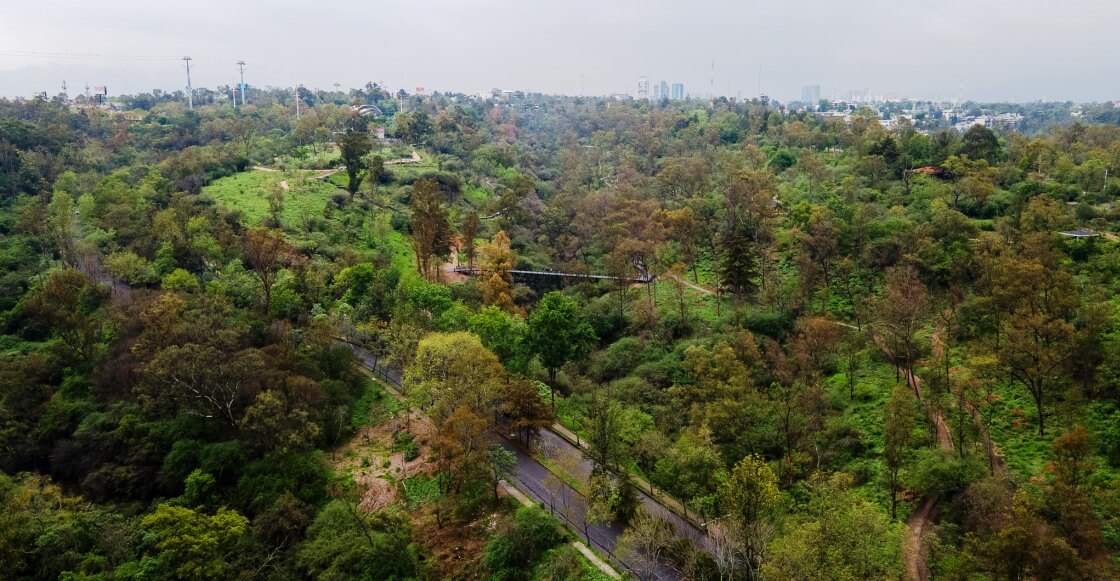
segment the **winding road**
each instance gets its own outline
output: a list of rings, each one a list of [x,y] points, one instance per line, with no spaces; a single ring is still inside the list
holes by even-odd
[[[519,490],[547,508],[556,516],[564,521],[590,544],[604,553],[622,570],[640,578],[671,581],[681,579],[681,575],[666,561],[649,564],[640,558],[615,552],[624,529],[613,523],[589,523],[586,518],[588,501],[583,494],[555,474],[517,442],[502,434],[501,445],[516,455],[517,462],[510,479]],[[537,454],[566,469],[574,479],[586,483],[592,468],[591,461],[582,450],[551,430],[547,429],[540,432]],[[707,537],[691,522],[665,507],[640,488],[637,495],[648,513],[664,519],[673,526],[676,536],[689,539],[702,549],[711,551]],[[402,376],[401,371],[384,365],[372,353],[347,341],[341,341],[350,347],[366,370],[389,383],[388,387],[401,386]],[[399,392],[392,390],[399,398]]]

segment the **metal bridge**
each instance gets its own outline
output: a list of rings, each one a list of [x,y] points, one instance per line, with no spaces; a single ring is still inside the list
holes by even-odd
[[[516,270],[510,270],[509,272],[514,275],[531,276],[541,276],[593,280],[597,281],[606,280],[622,280],[628,282],[647,284],[651,282],[656,278],[648,273],[643,273],[637,276],[628,278],[604,275],[600,275],[576,273],[569,273],[550,271]],[[484,270],[477,267],[471,268],[458,266],[452,269],[452,272],[467,275],[475,275],[480,274]]]

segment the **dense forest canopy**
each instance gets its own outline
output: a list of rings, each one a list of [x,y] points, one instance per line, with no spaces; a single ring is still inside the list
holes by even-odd
[[[1115,578],[1120,569],[1120,330],[1116,305],[1120,279],[1120,123],[1112,106],[1027,105],[967,104],[961,110],[1018,114],[1019,125],[952,130],[935,117],[881,119],[882,111],[856,106],[837,116],[750,100],[660,101],[542,96],[392,95],[373,83],[356,91],[251,90],[243,107],[202,89],[189,110],[181,95],[157,92],[116,98],[110,107],[59,99],[0,100],[0,561],[7,576],[22,578],[603,578],[612,567],[639,578]]]

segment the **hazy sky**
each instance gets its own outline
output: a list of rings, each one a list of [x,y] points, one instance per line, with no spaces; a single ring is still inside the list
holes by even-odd
[[[494,87],[566,94],[635,92],[638,77],[684,83],[687,93],[707,96],[713,61],[716,94],[753,97],[761,91],[782,100],[799,99],[802,85],[819,84],[825,97],[865,88],[879,94],[923,98],[955,98],[962,90],[966,100],[1120,100],[1120,63],[1115,36],[1120,4],[1114,0],[861,0],[846,2],[818,0],[405,0],[368,2],[287,0],[0,0],[0,95],[28,95],[45,90],[54,95],[65,78],[74,94],[83,85],[108,85],[111,94],[185,87],[182,55],[194,57],[193,85],[213,87],[236,80],[236,60],[246,60],[246,81],[254,85],[359,86],[371,80],[396,88],[476,92]]]

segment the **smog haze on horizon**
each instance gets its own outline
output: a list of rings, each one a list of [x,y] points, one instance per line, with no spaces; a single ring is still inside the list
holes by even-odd
[[[308,4],[289,0],[228,2],[209,0],[170,4],[140,0],[49,0],[8,5],[0,22],[0,96],[57,95],[65,79],[73,96],[89,86],[108,85],[110,94],[181,90],[186,84],[182,55],[192,56],[192,85],[213,88],[237,82],[237,60],[246,60],[246,83],[257,86],[359,87],[370,81],[395,89],[474,93],[495,88],[561,94],[634,93],[638,77],[648,77],[650,85],[682,83],[688,95],[751,98],[763,93],[784,101],[799,99],[802,86],[819,85],[821,97],[835,98],[860,89],[886,97],[991,101],[1110,101],[1120,98],[1120,63],[1113,57],[1111,28],[1120,16],[1120,3],[1098,1],[995,0],[924,2],[872,0],[844,5],[816,0],[793,2],[566,1],[549,3],[507,0]]]

